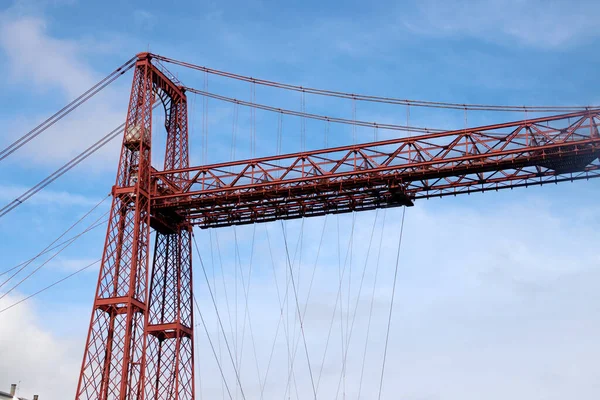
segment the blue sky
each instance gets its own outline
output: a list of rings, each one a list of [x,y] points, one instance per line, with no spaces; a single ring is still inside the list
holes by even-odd
[[[484,0],[480,1],[360,2],[179,2],[175,5],[154,1],[10,0],[0,5],[0,148],[6,146],[138,52],[145,51],[241,74],[314,87],[403,98],[464,103],[578,105],[600,104],[598,79],[600,29],[595,21],[600,5],[592,1]],[[600,354],[600,300],[594,283],[598,281],[600,260],[595,249],[599,240],[598,182],[594,181],[422,202],[407,210],[401,267],[384,395],[416,400],[501,398],[596,399],[600,394],[600,374],[595,364]],[[0,391],[21,380],[21,395],[39,394],[46,400],[73,396],[97,275],[96,267],[31,300],[0,315]],[[287,222],[290,248],[301,242],[294,266],[302,282],[309,282],[312,266],[318,265],[314,292],[308,301],[307,336],[317,367],[336,296],[339,263],[337,239],[342,253],[351,247],[353,256],[350,288],[341,297],[354,303],[363,266],[367,264],[366,285],[373,285],[375,257],[366,247],[376,215],[375,242],[383,236],[382,277],[375,286],[377,330],[369,340],[370,371],[378,371],[401,210],[389,210],[383,230],[381,213],[359,213],[352,242],[350,236],[353,215]],[[36,254],[111,191],[119,149],[114,142],[0,221],[0,272]],[[272,278],[270,247],[280,285],[285,285],[286,264],[280,223],[196,233],[209,273],[214,266],[220,309],[226,313],[225,289],[238,299],[239,337],[243,328],[243,291],[237,286],[240,267],[248,278],[251,252],[253,261],[250,307],[256,336],[267,338],[258,350],[272,342],[279,308]],[[132,80],[129,73],[73,114],[0,164],[0,203],[10,201],[123,121]],[[252,121],[248,110],[238,109],[238,123],[233,124],[234,106],[210,100],[207,114],[209,163],[232,158],[232,134],[236,137],[235,158],[248,157]],[[3,307],[100,257],[106,228],[100,227],[81,239],[0,302]],[[197,348],[203,396],[223,396],[206,336],[199,325]],[[347,397],[355,397],[360,358],[370,299],[360,297],[357,332],[347,370]],[[410,109],[410,123],[435,128],[462,128],[466,122],[463,112]],[[202,98],[190,96],[190,132],[193,164],[203,163],[204,108]],[[357,119],[406,124],[406,108],[356,104]],[[276,152],[277,118],[257,112],[257,156]],[[352,118],[352,103],[306,96],[306,111]],[[257,102],[300,110],[300,95],[257,88]],[[287,355],[275,353],[276,368],[266,398],[281,398],[287,378]],[[208,77],[209,90],[244,99],[250,98],[251,86]],[[334,396],[339,374],[339,348],[324,362],[324,396]],[[195,268],[196,291],[214,337],[219,337],[201,269]],[[287,116],[283,121],[283,151],[297,151],[300,141],[300,121]],[[468,125],[522,118],[519,114],[467,113]],[[326,125],[308,121],[307,148],[322,147]],[[328,144],[346,144],[353,140],[352,128],[330,126]],[[172,67],[172,71],[187,85],[203,89],[205,75]],[[244,361],[245,392],[256,393],[252,361]],[[299,393],[309,395],[305,360],[298,358]],[[155,117],[154,149],[164,144],[159,113]],[[109,208],[106,200],[81,227],[87,226]],[[357,141],[373,139],[373,130],[356,129]],[[318,260],[319,236],[326,221],[326,240]],[[376,372],[366,380],[367,390],[376,390]],[[219,235],[222,266],[218,261],[215,236]],[[242,352],[245,360],[253,360],[248,343]],[[162,150],[154,150],[154,165],[160,165]],[[263,374],[266,360],[258,357]],[[379,132],[381,138],[397,133]]]

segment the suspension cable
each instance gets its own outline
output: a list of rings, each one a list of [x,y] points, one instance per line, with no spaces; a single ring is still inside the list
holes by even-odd
[[[212,350],[220,372],[222,378],[222,382],[224,382],[227,392],[229,396],[230,400],[233,400],[233,398],[225,377],[221,364],[218,357],[214,346],[209,333],[208,328],[203,317],[201,310],[196,299],[195,295],[193,295],[193,300],[200,318]]]
[[[71,278],[101,262],[101,258],[89,264],[60,279],[41,289],[27,296],[0,310],[0,314],[34,297]],[[63,249],[72,243],[84,234],[108,221],[108,219],[94,224],[93,224],[80,233],[52,247],[48,248],[33,258],[17,266],[17,267],[35,259],[44,254],[65,244],[68,244]],[[10,271],[11,270],[3,272],[3,274]],[[61,252],[61,249],[57,254]]]
[[[362,292],[364,280],[366,273],[368,262],[372,247],[374,235],[379,213],[379,209],[377,209],[375,214],[368,244],[367,251],[358,290],[357,297],[355,303],[352,317],[352,321],[348,330],[347,326],[347,340],[345,349],[343,357],[343,370],[344,372],[347,364],[348,351],[350,344],[350,342],[355,324],[358,307],[360,300]],[[342,384],[342,376],[341,374],[338,382],[338,386],[336,394],[336,399],[338,398],[341,382]],[[348,304],[348,311],[347,309],[348,317],[350,314],[350,307]]]
[[[66,163],[61,167],[48,176],[15,199],[0,209],[0,218],[4,216],[22,204],[43,189],[70,170],[79,164],[115,138],[120,134],[125,125],[124,123],[119,126],[89,147],[81,153]]]
[[[80,223],[101,205],[109,196],[105,196],[95,205],[80,218],[70,226],[58,237],[32,258],[27,261],[18,265],[22,268],[20,268],[13,274],[3,282],[0,285],[0,289],[13,278],[34,261],[41,256],[51,250],[48,250]],[[75,240],[85,233],[92,229],[93,225],[99,221],[96,221],[82,232],[71,239],[71,240]],[[3,275],[17,268],[15,266],[9,270],[2,273]],[[67,243],[70,241],[65,241],[62,243]]]
[[[43,288],[32,294],[8,306],[1,310],[0,309],[0,314],[32,298],[57,285],[78,274],[88,269],[94,265],[100,263],[101,259],[98,259],[93,262],[64,277]]]
[[[22,204],[43,189],[70,170],[92,155],[121,134],[125,126],[125,122],[114,129],[99,140],[90,146],[78,155],[73,158],[51,174],[15,199],[0,209],[0,218],[4,216]],[[158,102],[154,104],[153,108],[157,107],[159,103]]]
[[[244,319],[242,333],[242,340],[240,352],[240,369],[241,369],[244,345],[246,321],[248,321],[250,332],[250,336],[255,360],[255,364],[259,382],[259,385],[262,387],[261,377],[254,335],[254,331],[252,325],[251,314],[249,310],[249,299],[250,287],[252,272],[252,268],[254,257],[254,253],[256,233],[256,225],[253,225],[253,233],[250,258],[249,263],[249,269],[247,286],[244,282],[244,276],[241,269],[241,261],[239,265],[242,282],[242,287],[244,291],[245,299],[245,306]],[[235,234],[236,244],[236,250],[239,258],[239,252],[237,238],[237,234]]]
[[[15,266],[0,273],[0,277],[24,265],[25,264],[33,261],[39,257],[52,251],[56,249],[78,237],[85,233],[86,233],[102,225],[108,221],[108,219],[99,222],[91,226],[83,232],[71,237],[44,250],[37,255],[16,265]]]
[[[294,369],[298,345],[300,338],[304,338],[303,331],[299,332],[296,340],[296,326],[297,328],[296,312],[294,312],[294,326],[290,330],[289,313],[289,289],[293,272],[293,267],[296,263],[296,259],[298,259],[298,282],[294,289],[295,296],[300,290],[300,270],[302,254],[302,250],[304,235],[305,219],[301,219],[300,233],[299,233],[291,262],[291,268],[286,268],[286,293],[285,301],[287,308],[286,313],[287,321],[286,342],[287,346],[289,367],[286,389],[284,395],[291,395],[291,390],[292,382],[296,395],[297,399],[299,398],[297,381],[296,376],[296,372]],[[282,224],[283,235],[286,235],[287,225]],[[304,319],[304,314],[298,317],[302,322]],[[289,337],[290,332],[292,336],[291,342]],[[284,331],[286,328],[284,324]],[[309,369],[310,372],[310,364]]]
[[[325,236],[325,232],[327,221],[328,215],[325,215],[325,218],[320,237],[319,245],[317,250],[315,262],[314,263],[310,281],[308,291],[304,305],[302,315],[302,319],[305,319],[309,303],[311,293],[313,285],[318,262],[320,256],[323,240]],[[294,363],[300,343],[301,335],[298,335],[293,344],[293,350],[291,360],[292,364]],[[319,380],[317,383],[316,390],[318,395],[319,384]],[[289,384],[289,376],[288,378],[288,386]],[[279,330],[279,323],[277,328]]]
[[[342,304],[342,286],[344,277],[346,273],[348,257],[351,243],[349,239],[347,250],[346,250],[343,265],[341,259],[340,235],[339,224],[339,214],[337,220],[338,232],[337,236],[338,248],[338,263],[339,283],[336,295],[331,319],[322,359],[319,373],[317,381],[317,390],[318,392],[321,380],[327,354],[328,350],[336,314],[338,308],[338,304],[340,304],[340,319],[343,319]],[[350,236],[354,236],[355,224],[356,220],[353,214]],[[342,342],[343,344],[343,337]]]
[[[12,143],[4,149],[0,151],[0,162],[7,157],[29,142],[66,116],[102,90],[117,79],[124,74],[135,65],[136,57],[133,57],[114,71],[93,86],[64,107],[27,133]]]
[[[284,397],[287,395],[293,379],[295,389],[297,392],[296,377],[294,367],[295,357],[295,353],[292,355],[290,344],[290,333],[292,333],[289,326],[289,299],[290,285],[291,281],[288,267],[285,268],[286,274],[285,281],[286,281],[284,297],[282,303],[278,286],[274,260],[269,236],[268,229],[266,229],[266,234],[270,252],[274,278],[277,291],[277,295],[280,307],[280,313],[273,346],[275,346],[278,331],[280,326],[283,326],[287,347],[288,365],[288,374]],[[291,261],[292,267],[295,263],[304,229],[304,221],[302,221],[301,228],[301,232],[295,245],[294,255]],[[284,304],[286,309],[286,321],[284,321]],[[271,359],[273,353],[274,347],[272,347],[270,359]],[[298,343],[301,336],[299,336],[296,343]],[[285,235],[285,226],[283,226],[284,233]]]
[[[298,295],[292,268],[287,240],[287,236],[284,228],[283,221],[281,221],[281,225],[285,247],[287,262],[290,272],[290,277],[292,285],[294,291],[296,307],[300,324],[300,328],[303,340],[311,382],[315,400],[316,400],[317,394],[312,371],[308,349],[305,336],[303,320],[299,304]]]
[[[85,233],[90,229],[88,229],[68,243],[48,259],[41,264],[11,288],[0,296],[0,300],[2,299],[22,284],[47,264],[71,245]],[[0,287],[2,286],[24,269],[26,265],[25,265],[4,282]],[[93,224],[97,223],[98,221],[102,219],[109,214],[110,210],[109,210],[98,218]]]
[[[401,105],[409,105],[417,107],[422,107],[466,110],[487,111],[520,112],[525,111],[545,112],[566,111],[576,111],[588,109],[598,109],[600,106],[532,106],[506,105],[468,104],[403,99],[350,93],[306,87],[261,79],[251,77],[214,69],[185,62],[154,54],[151,56],[157,60],[223,77],[241,81],[248,82],[270,87],[318,95],[361,101]]]
[[[227,310],[229,325],[230,330],[233,341],[233,333],[234,331],[232,323],[232,316],[230,308],[229,299],[226,282],[225,283],[225,278],[223,273],[221,273],[221,282],[223,286],[223,289],[225,297],[225,301]],[[223,264],[223,259],[219,241],[218,233],[216,231],[215,236],[216,242],[219,260],[220,267],[220,271],[224,271]],[[225,331],[223,329],[223,335],[225,335]],[[216,285],[214,288],[216,293]],[[215,303],[216,305],[216,300]]]
[[[366,333],[365,344],[363,353],[361,367],[361,371],[358,390],[358,398],[360,398],[362,391],[362,389],[368,344],[370,335],[372,318],[373,314],[375,295],[379,273],[381,255],[384,235],[387,210],[388,209],[384,208],[381,228],[381,232],[379,240],[378,251],[375,265],[375,269],[369,311],[369,316],[367,324],[367,329]]]
[[[308,113],[301,111],[297,111],[270,106],[266,105],[233,98],[189,87],[185,87],[186,91],[217,100],[271,112],[323,121],[349,125],[375,128],[379,129],[426,133],[432,133],[443,132],[446,130],[422,127],[398,125],[364,121],[352,119],[347,119]]]
[[[246,400],[240,379],[239,372],[236,367],[236,364],[233,357],[225,332],[220,315],[217,308],[215,300],[206,271],[199,249],[194,233],[192,231],[192,236],[197,254],[200,262],[207,285],[208,289],[212,299],[218,321],[224,336],[226,346],[229,354],[230,360],[232,364],[240,390],[243,399]]]
[[[283,323],[284,302],[287,301],[287,295],[289,288],[289,281],[286,285],[285,299],[283,303],[279,287],[272,247],[268,228],[265,224],[265,232],[268,244],[274,283],[276,290],[280,312],[276,329],[271,349],[263,383],[261,390],[261,395],[260,400],[264,399],[264,392],[266,385],[275,348],[279,332],[281,326],[283,326],[284,333],[286,336],[286,341],[288,344],[288,360],[289,358],[289,336],[287,332],[285,323]],[[286,391],[287,393],[287,386]]]
[[[215,231],[215,239],[221,274],[221,282],[223,287],[223,291],[225,295],[225,301],[228,317],[230,332],[232,336],[231,340],[233,341],[233,327],[226,282],[224,275],[222,272],[224,270],[222,253],[220,247],[218,233]],[[213,289],[214,298],[213,305],[215,305],[215,310],[218,310],[219,306],[218,291],[218,287],[216,281],[215,270],[214,265],[212,235],[211,236],[211,261],[212,265]],[[221,334],[224,338],[225,342],[227,342],[227,336],[225,330],[220,328],[223,326],[217,318],[216,323],[217,341],[219,349],[219,362],[223,363],[221,339]],[[225,390],[221,382],[222,394],[222,398],[225,399]],[[237,397],[237,381],[236,383],[235,389],[236,391],[236,399]],[[208,232],[212,234],[212,230]],[[234,370],[236,367],[234,364]]]
[[[400,232],[399,237],[397,253],[394,276],[392,288],[392,294],[391,298],[389,314],[388,318],[384,352],[382,364],[381,374],[379,387],[378,400],[380,400],[382,391],[383,383],[387,354],[391,322],[393,310],[397,279],[399,263],[402,241],[404,226],[406,207],[403,207],[403,211],[402,215]]]

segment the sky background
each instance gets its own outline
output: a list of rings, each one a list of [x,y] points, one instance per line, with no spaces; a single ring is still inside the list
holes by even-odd
[[[592,1],[490,0],[473,1],[366,2],[180,1],[175,5],[157,1],[3,0],[0,6],[0,149],[5,147],[136,54],[145,50],[213,68],[282,82],[348,92],[457,103],[573,105],[600,104],[598,79],[600,31],[597,21],[600,3]],[[414,400],[527,399],[597,399],[600,395],[600,298],[599,211],[597,204],[600,182],[590,181],[418,202],[406,211],[396,293],[382,398]],[[315,379],[320,375],[319,398],[358,398],[359,382],[363,399],[377,395],[402,210],[391,210],[196,232],[203,261],[240,368],[245,398],[259,398],[267,375],[263,398],[308,398],[312,392],[304,349],[299,347],[290,380],[287,345],[300,339],[299,325],[294,319],[294,298],[284,301],[287,267],[284,230],[299,288],[300,308],[306,307],[305,332]],[[20,396],[59,400],[74,396],[98,271],[96,266],[0,315],[0,391],[20,381]],[[0,274],[39,252],[109,194],[115,176],[119,147],[118,139],[0,220]],[[0,164],[0,203],[6,204],[124,121],[132,78],[129,72],[85,105]],[[191,156],[193,165],[251,156],[251,132],[256,131],[256,155],[274,154],[281,134],[283,152],[297,151],[301,145],[302,121],[289,117],[278,118],[258,111],[254,120],[249,110],[189,95]],[[105,229],[103,225],[89,232],[0,301],[0,310],[101,257]],[[302,96],[169,67],[184,84],[249,101],[254,88],[257,102],[300,111]],[[372,121],[407,124],[407,107],[378,106],[305,96],[307,112]],[[413,109],[408,110],[410,124],[433,128],[457,128],[529,117],[523,115]],[[396,136],[404,134],[305,122],[306,149]],[[201,325],[196,326],[197,398],[226,398],[206,333]],[[240,399],[199,260],[194,259],[195,291],[233,395]],[[164,134],[160,109],[154,116],[154,166],[161,166]],[[102,219],[109,206],[109,197],[66,237]],[[10,283],[16,283],[50,256],[29,266]],[[276,335],[281,305],[285,321]],[[275,347],[268,376],[266,371],[273,342]],[[348,347],[345,374],[340,365]],[[331,325],[331,343],[323,357]],[[245,291],[249,293],[247,323]]]

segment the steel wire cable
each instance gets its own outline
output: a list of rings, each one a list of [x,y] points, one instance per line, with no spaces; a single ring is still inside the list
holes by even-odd
[[[67,239],[43,251],[37,255],[16,265],[13,267],[2,272],[0,272],[0,276],[5,275],[27,263],[28,263],[45,254],[49,252],[58,248],[74,239],[81,234],[78,234]],[[89,228],[86,232],[90,231],[102,225],[108,221],[108,219],[101,221],[94,225]]]
[[[192,231],[192,236],[196,252],[202,268],[203,274],[205,278],[208,289],[215,309],[216,315],[224,337],[226,346],[228,351],[231,363],[235,373],[242,397],[245,400],[246,399],[241,382],[239,372],[236,367],[236,364],[233,357],[224,329],[220,315],[215,300],[208,276],[199,249],[194,233]]]
[[[88,100],[94,96],[124,74],[135,65],[135,56],[111,73],[64,107],[8,146],[0,151],[0,162],[39,135],[76,109]]]
[[[338,248],[338,257],[339,279],[339,283],[335,299],[336,298],[330,323],[324,351],[320,369],[317,381],[317,393],[318,391],[321,380],[332,332],[336,313],[337,313],[338,304],[340,304],[340,321],[342,318],[342,300],[342,286],[347,267],[348,256],[350,251],[350,240],[346,250],[343,265],[341,259],[340,241],[339,218],[339,214],[337,220],[338,232],[337,236]],[[350,236],[353,236],[355,228],[355,219],[353,214]],[[342,344],[343,342],[343,336],[342,338]]]
[[[0,310],[0,314],[34,297],[55,286],[86,270],[96,264],[100,263],[101,259],[95,261],[62,278],[45,287],[30,295]]]
[[[239,360],[238,341],[239,337],[238,330],[239,332],[238,323],[238,268],[238,264],[242,262],[239,259],[239,253],[237,250],[237,242],[234,252],[234,314],[235,322],[234,320],[235,332],[233,344],[235,356],[235,365],[241,376],[241,373],[239,365]],[[233,226],[234,236],[236,235],[236,228],[237,227]],[[237,400],[237,390],[236,392],[236,400]],[[241,271],[241,265],[240,268]]]
[[[359,399],[362,392],[362,386],[363,382],[365,365],[369,339],[374,306],[375,295],[379,273],[380,261],[382,249],[384,234],[387,210],[385,207],[383,211],[382,223],[377,256],[375,265],[375,269],[369,311],[369,316],[367,324],[367,329],[364,348],[361,365],[361,371],[359,383],[358,394]]]
[[[290,386],[293,380],[293,387],[297,394],[297,382],[294,368],[296,359],[293,350],[293,344],[295,340],[297,326],[296,311],[293,312],[293,320],[294,324],[290,330],[289,299],[286,299],[287,310],[287,328],[289,333],[291,333],[291,340],[288,340],[288,348],[290,368],[292,374],[288,375],[288,386],[286,389],[286,393],[289,389],[291,395],[291,388]],[[301,219],[300,231],[298,237],[291,262],[290,269],[286,268],[286,273],[287,285],[291,284],[291,279],[296,261],[298,258],[298,265],[300,268],[303,241],[304,237],[305,219]],[[300,279],[298,274],[298,280],[295,288],[294,295],[300,291]],[[282,224],[285,229],[284,236],[288,230],[287,222]],[[298,337],[300,337],[300,333],[298,333]]]
[[[287,394],[292,380],[296,383],[296,377],[294,368],[295,352],[293,357],[290,350],[290,346],[289,311],[289,293],[291,280],[288,274],[289,270],[286,267],[286,288],[283,302],[282,302],[279,288],[270,238],[268,229],[265,229],[268,243],[274,280],[280,309],[279,317],[269,359],[269,363],[265,377],[265,384],[274,352],[276,341],[280,327],[283,326],[287,347],[288,365],[288,375],[284,398]],[[296,244],[292,261],[292,265],[296,264],[296,259],[301,238],[301,233]],[[261,399],[264,394],[265,385],[263,385],[261,392]],[[286,321],[284,321],[284,308],[286,308],[286,314],[285,312]],[[302,222],[301,231],[303,233],[303,228],[304,224]],[[299,343],[300,335],[297,340]]]
[[[230,338],[231,342],[235,342],[234,331],[232,320],[233,320],[229,301],[230,295],[228,295],[227,285],[225,279],[223,257],[219,240],[218,232],[215,232],[215,239],[220,266],[221,276],[221,282],[223,287],[223,291],[225,295],[225,302],[226,306],[230,332]],[[217,317],[217,332],[222,333],[231,360],[232,355],[226,333],[223,327],[220,316],[217,310],[218,319]],[[217,287],[215,282],[214,288],[215,298],[213,305],[218,309]],[[239,382],[242,382],[237,372],[237,363],[231,362]],[[219,349],[219,356],[222,357],[221,350],[221,346]],[[220,346],[220,336],[218,336],[219,344]],[[213,282],[214,280],[214,268],[213,270]],[[237,397],[237,385],[236,387],[236,399]],[[234,352],[238,351],[234,347]],[[237,361],[237,353],[235,358]]]
[[[253,233],[249,266],[248,281],[246,286],[244,282],[244,277],[241,268],[241,261],[240,264],[240,274],[242,278],[242,286],[244,290],[245,300],[245,307],[242,334],[242,341],[240,351],[240,355],[239,368],[241,369],[244,344],[246,321],[248,321],[250,332],[250,336],[255,360],[255,364],[259,382],[259,385],[262,386],[261,376],[257,354],[254,334],[251,317],[249,310],[249,301],[250,287],[252,272],[252,268],[254,256],[254,252],[256,232],[256,225],[253,225]],[[239,258],[239,251],[237,238],[237,234],[235,234],[236,246],[236,250]]]
[[[196,307],[197,312],[200,317],[203,326],[212,350],[220,372],[222,378],[222,382],[224,383],[229,396],[230,400],[233,400],[231,393],[224,374],[221,364],[218,357],[214,346],[209,333],[208,328],[203,317],[201,310],[196,299],[195,295],[193,295],[193,300]]]
[[[360,282],[359,284],[359,288],[353,311],[352,319],[348,332],[347,340],[343,358],[343,370],[345,371],[347,361],[348,351],[354,328],[358,307],[360,300],[362,292],[364,280],[366,273],[369,258],[372,246],[374,235],[379,213],[379,209],[377,209],[374,218],[370,236],[366,255]],[[342,380],[342,376],[341,374],[338,383],[338,388],[336,394],[336,399],[338,398],[340,387]],[[349,306],[347,311],[349,316],[350,307]]]
[[[303,219],[301,226],[301,231],[299,239],[298,263],[297,272],[297,279],[296,284],[298,293],[301,293],[301,279],[302,275],[301,273],[302,263],[302,259],[304,243],[305,229],[304,230],[305,224],[305,219]],[[294,334],[292,337],[293,341],[296,336],[296,332],[297,324],[298,320],[304,321],[304,316],[300,314],[300,310],[298,310],[298,319],[294,318],[294,326],[293,330]],[[300,333],[298,333],[299,338]]]
[[[202,374],[203,366],[199,363],[194,365],[194,369],[198,372],[194,374],[198,377],[198,391],[200,400],[203,400],[204,396],[203,395],[203,387]],[[201,358],[200,354],[200,346],[193,346],[194,350],[193,354],[194,360],[198,360]],[[199,323],[194,323],[194,331],[198,327]],[[195,302],[195,295],[192,288],[192,297]],[[192,312],[193,314],[193,309]],[[212,353],[215,354],[217,353]]]
[[[226,305],[229,324],[230,331],[232,336],[234,331],[232,323],[232,318],[231,309],[229,301],[229,297],[225,280],[225,277],[223,273],[221,273],[221,282],[223,286],[223,290],[225,295],[225,301]],[[215,236],[220,266],[220,271],[224,271],[223,264],[223,259],[219,239],[218,234],[219,233],[215,232]],[[223,335],[225,335],[225,331],[223,329]],[[233,342],[233,336],[232,339]],[[215,289],[216,291],[216,286]]]
[[[84,234],[87,230],[83,232],[82,231],[82,235],[76,236],[73,240],[69,242],[53,255],[22,279],[16,284],[11,288],[0,296],[0,300],[2,299],[22,284],[46,265],[57,256],[60,254]],[[109,214],[110,210],[109,210],[98,218],[93,224],[97,223],[99,221]],[[14,274],[3,283],[0,287],[2,286],[24,268],[23,266],[18,272]]]
[[[285,324],[282,324],[283,318],[283,311],[284,307],[281,298],[275,264],[271,242],[269,232],[267,225],[265,225],[265,232],[268,244],[274,281],[280,310],[280,314],[278,319],[278,323],[276,329],[275,335],[271,349],[264,380],[263,381],[263,385],[261,389],[261,400],[264,398],[264,392],[269,373],[272,360],[274,353],[278,335],[281,326],[283,325],[284,331],[286,335],[286,340],[290,341],[285,328]],[[287,292],[289,288],[289,285],[286,285],[286,298],[287,296]]]
[[[58,169],[15,199],[0,209],[0,218],[4,216],[16,208],[53,182],[92,155],[121,134],[124,128],[126,123],[123,123],[79,154],[70,160]],[[157,107],[159,103],[158,102],[153,105],[153,109]]]
[[[314,263],[310,281],[308,291],[301,316],[302,319],[305,319],[309,303],[309,301],[314,281],[317,265],[321,251],[323,240],[325,235],[325,231],[327,220],[328,215],[325,215],[325,220],[322,229],[320,237],[319,245],[317,250],[315,262]],[[291,358],[292,365],[295,361],[300,342],[302,335],[297,335],[299,336],[293,341],[293,350]],[[279,329],[279,322],[276,331],[276,336]],[[288,386],[289,384],[290,375],[288,378]],[[318,383],[316,388],[318,394]],[[272,252],[270,249],[271,253],[271,259],[272,257]],[[273,346],[276,344],[274,342]],[[278,321],[281,322],[281,319]],[[269,245],[270,247],[270,240]],[[268,239],[268,233],[267,236]],[[272,350],[273,353],[273,347]],[[271,355],[272,358],[272,352]]]
[[[0,209],[0,218],[4,216],[22,204],[43,189],[70,170],[82,162],[119,135],[126,124],[123,123],[118,127],[93,144],[77,156],[73,158],[51,174],[12,201]]]
[[[32,298],[69,279],[73,277],[95,265],[101,262],[101,258],[89,264],[60,279],[45,287],[31,294],[24,298],[19,300],[4,308],[0,310],[0,314]],[[42,255],[65,244],[74,242],[78,238],[84,234],[108,221],[109,220],[105,220],[98,223],[92,225],[77,235],[72,237],[39,254]],[[32,260],[38,257],[37,256],[31,259]],[[31,260],[25,261],[27,262]]]
[[[29,265],[38,258],[51,250],[48,250],[79,224],[88,216],[102,204],[109,197],[105,195],[101,200],[70,226],[59,236],[42,250],[32,258],[7,271],[3,272],[2,275],[3,275],[19,267],[21,267],[18,270],[3,282],[0,285],[0,289],[13,278],[26,268]],[[72,240],[75,240],[85,233],[92,229],[93,225],[99,221],[95,221],[85,230],[79,234],[72,238]],[[70,241],[66,241],[62,243],[66,243]]]
[[[209,229],[209,241],[210,245],[211,265],[212,271],[213,287],[217,305],[219,300],[218,297],[218,293],[216,279],[215,267],[214,252],[212,235],[212,231]],[[218,362],[222,363],[222,355],[221,336],[219,333],[219,326],[217,321],[216,323],[217,339],[217,343],[219,350]],[[225,400],[225,390],[223,380],[221,383],[222,399]]]
[[[306,87],[250,77],[242,75],[219,70],[177,60],[152,53],[152,57],[160,61],[188,68],[231,79],[258,84],[270,87],[312,94],[353,100],[409,106],[450,109],[484,111],[522,112],[527,111],[545,112],[566,111],[574,111],[600,108],[598,105],[590,106],[551,106],[543,105],[539,106],[474,104],[430,101],[404,99],[351,93]]]
[[[287,308],[286,312],[287,334],[286,341],[287,345],[289,370],[285,395],[291,395],[291,386],[292,382],[296,393],[296,397],[299,398],[295,367],[295,353],[290,352],[293,346],[297,324],[296,315],[300,321],[300,331],[304,346],[305,353],[314,394],[316,399],[316,393],[313,376],[303,324],[303,318],[300,313],[298,296],[299,284],[295,284],[293,268],[296,262],[297,257],[300,265],[301,257],[302,245],[304,234],[305,219],[301,219],[301,224],[299,236],[294,251],[293,257],[290,261],[289,247],[287,241],[286,226],[282,220],[280,221],[283,235],[286,258],[286,304]],[[294,320],[293,330],[290,330],[289,311],[289,307],[290,303],[288,297],[290,283],[292,283],[296,308],[293,310]],[[290,341],[289,336],[291,332],[292,340]]]
[[[293,369],[295,357],[291,355],[290,348],[289,309],[289,294],[291,281],[288,274],[289,270],[286,267],[286,288],[283,301],[281,299],[276,271],[275,270],[275,263],[268,229],[266,228],[265,230],[268,243],[274,279],[280,310],[279,318],[273,343],[269,359],[269,364],[262,389],[261,390],[261,399],[264,394],[264,391],[269,370],[276,343],[276,341],[280,327],[283,326],[287,347],[288,365],[288,377],[284,397],[288,392],[292,378],[296,382],[295,370]],[[292,261],[292,265],[295,264],[301,237],[301,233],[296,244]],[[286,308],[286,314],[285,312],[286,321],[284,321],[284,308]],[[302,232],[304,224],[302,222],[301,231]],[[299,343],[300,335],[297,340]]]
[[[327,116],[275,107],[233,98],[185,86],[185,90],[198,95],[208,97],[221,101],[253,108],[285,115],[288,115],[311,119],[348,125],[368,127],[380,129],[412,132],[425,133],[437,133],[446,131],[447,130],[422,127],[397,125],[393,124],[381,123]]]
[[[299,304],[297,289],[294,277],[289,253],[289,249],[287,241],[287,236],[284,228],[283,221],[281,221],[281,225],[285,247],[286,256],[288,267],[290,271],[290,277],[295,298],[296,307],[297,311],[304,345],[305,353],[311,381],[314,397],[316,400],[317,395],[309,354],[305,335],[304,326]]]
[[[387,326],[385,343],[383,359],[382,364],[381,374],[379,387],[378,400],[380,400],[383,386],[384,375],[386,362],[389,339],[390,330],[395,296],[399,262],[401,248],[404,228],[405,215],[406,211],[406,207],[403,208],[400,231],[398,242],[398,246],[397,251],[395,268],[393,281],[392,288],[392,293],[391,297],[389,314],[388,319]]]
[[[354,249],[354,231],[350,238],[349,247],[350,245],[349,262],[348,281],[347,304],[345,310],[346,317],[346,321],[345,328],[342,332],[342,351],[344,355],[348,352],[349,336],[350,301],[352,285],[352,272]],[[346,364],[344,359],[342,363],[343,390],[343,396],[345,399],[346,381]],[[343,327],[343,315],[341,315],[340,322]],[[354,213],[352,217],[356,219],[356,213]],[[338,396],[336,392],[336,400]]]
[[[221,273],[221,280],[225,296],[225,300],[230,330],[231,334],[233,331],[233,327],[231,323],[231,315],[227,287],[223,273]],[[217,338],[219,349],[219,361],[223,363],[222,347],[221,340],[221,334],[227,342],[226,332],[221,329],[221,325],[218,319],[216,319],[216,326]],[[213,304],[215,304],[217,309],[219,308],[218,289],[215,273],[214,263],[214,259],[212,259],[213,292],[215,299]],[[215,232],[215,239],[220,268],[221,272],[224,270],[222,253],[220,248],[218,232]],[[213,253],[212,232],[208,231],[211,235],[211,258]],[[222,398],[225,399],[225,394],[222,381]],[[235,384],[236,395],[237,397],[237,383]]]

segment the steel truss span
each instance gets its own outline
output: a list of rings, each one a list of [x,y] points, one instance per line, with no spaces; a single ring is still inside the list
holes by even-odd
[[[154,172],[152,208],[159,213],[185,215],[190,223],[205,228],[373,209],[382,207],[411,206],[416,199],[437,197],[600,177],[600,137],[598,131],[600,111],[595,110],[405,138],[299,153],[195,167],[174,171]],[[169,182],[169,175],[189,173],[180,191]]]
[[[189,166],[186,89],[167,71],[152,61],[153,55],[144,52],[137,57],[128,112],[102,261],[76,396],[76,400],[194,399],[194,382],[192,288],[192,226],[208,228],[410,205],[420,199],[600,177],[600,137],[598,129],[600,109],[582,110],[567,114],[335,148],[194,167]],[[164,167],[161,172],[151,167],[152,136],[152,108],[156,98],[164,105],[167,136]],[[150,230],[156,231],[154,254],[150,248]]]

